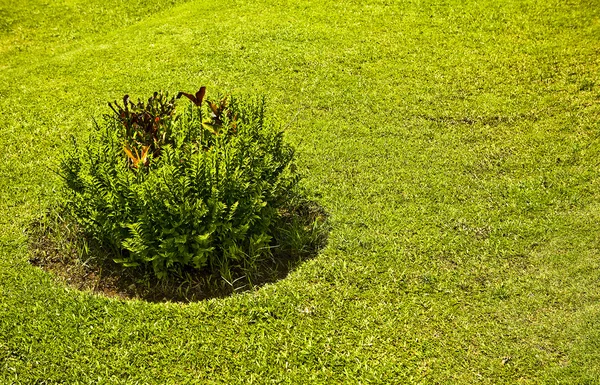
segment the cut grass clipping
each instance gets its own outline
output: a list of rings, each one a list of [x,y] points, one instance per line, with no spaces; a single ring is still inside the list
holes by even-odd
[[[126,94],[121,105],[117,102],[109,103],[114,114],[105,116],[84,144],[75,143],[62,157],[59,173],[64,181],[62,205],[39,222],[35,230],[32,262],[58,273],[78,287],[153,300],[189,300],[222,295],[281,277],[297,262],[315,253],[325,241],[324,212],[307,200],[298,185],[300,176],[296,171],[293,148],[283,140],[283,132],[275,128],[275,123],[265,118],[265,100],[227,96],[205,100],[205,86],[195,94],[180,93],[171,99],[164,92],[156,92],[145,102],[139,100],[134,104]],[[192,102],[181,113],[176,112],[177,99],[184,96]]]

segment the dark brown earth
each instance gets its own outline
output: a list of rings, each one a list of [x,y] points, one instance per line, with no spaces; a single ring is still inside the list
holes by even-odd
[[[316,220],[322,228],[312,244],[307,245],[301,250],[274,253],[272,260],[265,261],[251,272],[235,271],[231,273],[232,277],[224,277],[216,272],[189,269],[182,271],[180,275],[161,280],[156,278],[152,271],[140,267],[128,268],[113,262],[114,253],[102,247],[88,237],[72,222],[55,212],[49,213],[31,225],[29,231],[30,263],[52,274],[56,279],[73,288],[106,296],[124,299],[139,299],[151,302],[192,302],[208,298],[223,297],[236,293],[255,289],[267,283],[276,281],[288,275],[291,270],[304,260],[312,258],[326,243],[326,215],[322,209],[314,205],[301,212],[305,232],[315,231],[311,226]]]

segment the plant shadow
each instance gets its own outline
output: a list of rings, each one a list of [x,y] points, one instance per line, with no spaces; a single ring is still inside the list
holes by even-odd
[[[69,286],[79,290],[91,292],[109,297],[125,299],[136,299],[152,302],[192,302],[210,298],[222,298],[233,294],[257,289],[261,286],[284,278],[301,263],[316,256],[327,243],[329,228],[326,211],[314,201],[304,199],[282,212],[274,233],[271,257],[251,269],[231,269],[224,274],[211,270],[182,269],[178,275],[158,280],[149,269],[142,267],[125,267],[114,262],[115,253],[103,247],[91,237],[85,234],[76,223],[65,214],[66,210],[59,208],[51,209],[28,228],[30,263],[50,273]]]

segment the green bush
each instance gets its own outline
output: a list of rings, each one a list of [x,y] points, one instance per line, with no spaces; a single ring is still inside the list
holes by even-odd
[[[195,95],[179,93],[193,101],[180,113],[176,111],[177,100],[157,92],[146,102],[132,103],[126,95],[122,105],[109,103],[115,116],[106,116],[82,146],[74,141],[72,149],[65,153],[60,164],[61,173],[65,180],[67,205],[73,217],[86,233],[114,251],[115,262],[128,266],[150,266],[158,278],[190,268],[224,272],[233,269],[251,270],[264,259],[272,256],[272,248],[279,246],[276,239],[282,224],[294,209],[290,204],[298,201],[298,176],[293,165],[294,151],[283,139],[283,133],[265,118],[265,99],[252,100],[234,97],[204,100],[204,87]]]

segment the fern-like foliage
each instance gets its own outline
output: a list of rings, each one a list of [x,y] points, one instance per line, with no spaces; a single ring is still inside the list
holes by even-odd
[[[126,266],[149,266],[159,279],[187,268],[218,270],[236,267],[243,269],[251,268],[271,254],[272,240],[282,211],[296,193],[299,178],[293,166],[294,150],[283,140],[283,133],[265,118],[265,100],[251,100],[232,97],[203,101],[204,93],[199,91],[190,104],[180,114],[175,111],[176,101],[155,93],[146,104],[133,104],[125,97],[124,107],[112,106],[116,116],[106,118],[83,145],[75,144],[62,158],[61,171],[65,181],[65,192],[73,216],[85,231],[115,252],[115,261]]]

